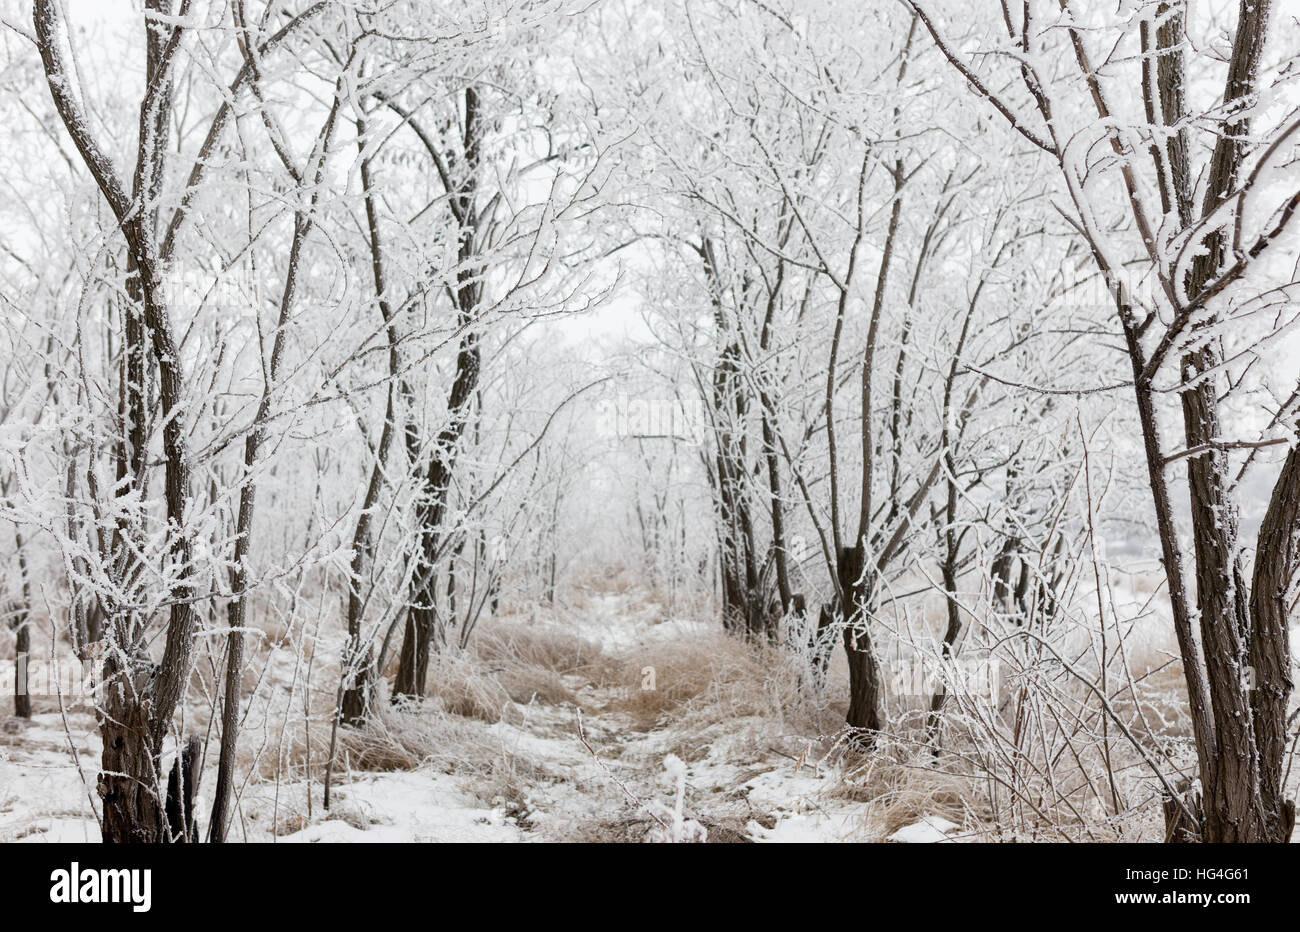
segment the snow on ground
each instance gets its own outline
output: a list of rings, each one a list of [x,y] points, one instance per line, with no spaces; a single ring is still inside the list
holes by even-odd
[[[727,683],[712,666],[738,660],[708,656],[719,648],[719,634],[704,622],[670,617],[642,592],[592,593],[565,612],[538,613],[513,621],[512,637],[560,632],[580,635],[605,666],[621,664],[612,683],[607,672],[564,672],[554,695],[515,689],[500,715],[457,712],[437,696],[412,710],[383,713],[398,752],[393,763],[353,767],[358,745],[336,755],[330,810],[322,805],[332,672],[321,658],[312,690],[323,692],[304,720],[302,657],[283,647],[267,646],[262,676],[242,732],[243,772],[254,771],[241,791],[231,839],[259,842],[520,842],[562,840],[638,841],[672,832],[662,823],[701,824],[709,841],[796,842],[887,841],[907,843],[966,841],[980,836],[977,827],[951,821],[961,814],[934,811],[922,793],[912,809],[898,809],[896,787],[849,786],[828,739],[842,720],[830,709],[817,720],[760,694],[772,684]],[[91,710],[71,705],[64,714],[47,699],[30,723],[0,716],[0,842],[98,841],[94,788],[99,759],[99,736]],[[616,679],[637,674],[644,659],[671,664],[703,653],[708,677],[696,704],[636,706],[635,686]],[[197,818],[205,826],[217,757],[215,735],[209,742]],[[670,757],[681,758],[681,816],[673,816],[678,789],[663,767]],[[305,731],[312,754],[288,753],[285,736]],[[659,669],[660,689],[671,688],[672,669]],[[1291,796],[1300,796],[1300,773],[1292,772]],[[474,676],[494,667],[480,658]],[[762,681],[763,667],[743,675]]]
[[[367,842],[519,842],[561,839],[641,840],[672,810],[676,786],[664,780],[663,761],[686,745],[693,750],[684,766],[683,819],[700,821],[713,841],[836,841],[879,836],[864,829],[862,805],[826,794],[836,777],[830,769],[776,748],[779,739],[741,728],[679,729],[671,718],[648,729],[607,708],[617,689],[570,675],[563,679],[577,703],[518,702],[517,713],[496,721],[457,721],[474,746],[465,755],[494,761],[492,774],[484,775],[482,763],[466,772],[446,762],[456,754],[443,754],[411,769],[382,772],[352,770],[342,758],[334,773],[331,810],[323,809],[320,761],[310,785],[299,776],[277,780],[258,774],[243,790],[231,839],[296,843]],[[89,709],[69,709],[66,720],[57,710],[40,712],[29,724],[5,718],[0,739],[0,842],[98,841],[99,833],[92,805],[99,754],[98,732]],[[708,623],[668,617],[641,593],[589,593],[572,617],[534,619],[534,625],[562,625],[610,655],[624,656],[709,633]],[[284,650],[271,649],[261,695],[273,696],[280,711],[293,706],[294,661]],[[251,716],[245,725],[244,743],[253,747],[276,733],[274,723]],[[205,824],[217,749],[211,740],[198,809],[199,824]]]
[[[950,841],[949,834],[961,827],[957,824],[938,816],[927,816],[916,822],[899,829],[890,835],[888,841],[898,843],[934,843]]]
[[[73,710],[68,712],[66,730],[63,717],[58,711],[35,714],[29,723],[9,716],[0,721],[0,841],[51,842],[100,841],[100,832],[90,804],[100,752],[99,738],[90,714]],[[82,764],[79,772],[75,759]]]
[[[696,619],[665,617],[654,602],[647,601],[639,594],[590,592],[586,594],[585,611],[568,620],[575,631],[587,640],[607,651],[618,652],[677,639],[683,636],[707,632],[712,626],[710,622]]]
[[[332,818],[279,838],[281,842],[510,842],[521,840],[523,833],[503,808],[485,808],[459,786],[454,778],[441,774],[416,771],[400,773],[361,775],[339,793],[339,804],[334,811],[344,813],[345,818]]]

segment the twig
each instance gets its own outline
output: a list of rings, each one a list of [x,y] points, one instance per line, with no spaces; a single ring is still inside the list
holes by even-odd
[[[595,763],[623,792],[634,804],[643,810],[667,832],[670,827],[630,790],[610,769],[599,757],[597,753],[587,739],[583,728],[581,708],[577,710],[579,740],[592,756]]]

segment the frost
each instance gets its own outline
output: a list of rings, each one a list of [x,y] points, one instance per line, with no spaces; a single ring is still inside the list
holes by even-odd
[[[707,840],[707,831],[702,824],[684,815],[687,771],[686,765],[675,755],[670,754],[663,761],[665,781],[674,789],[674,800],[671,807],[657,801],[647,802],[647,808],[659,823],[648,832],[647,841],[657,843],[701,843]]]

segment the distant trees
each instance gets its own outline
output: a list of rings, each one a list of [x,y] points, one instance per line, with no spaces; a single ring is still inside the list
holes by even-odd
[[[884,678],[873,638],[894,581],[923,563],[942,565],[948,589],[972,568],[964,530],[968,491],[994,481],[1017,486],[1015,453],[998,459],[967,436],[1025,398],[1025,389],[992,381],[971,364],[1013,359],[1040,335],[1047,288],[1008,290],[1002,280],[1023,270],[1027,247],[1055,254],[1060,241],[1020,206],[1001,209],[981,228],[979,219],[1002,194],[1035,205],[1034,190],[996,181],[992,152],[954,145],[927,127],[964,119],[928,89],[917,22],[876,10],[846,11],[812,3],[787,16],[772,7],[669,4],[646,51],[629,52],[634,66],[618,77],[646,154],[638,238],[660,243],[675,286],[655,285],[665,303],[694,302],[684,316],[666,313],[662,327],[689,362],[692,387],[705,402],[709,442],[701,463],[714,497],[724,625],[755,637],[773,638],[782,615],[813,642],[815,664],[824,668],[831,638],[842,641],[850,675],[848,724],[865,745],[885,727]],[[1032,576],[1017,538],[1009,535],[997,573],[1023,569],[1022,599]],[[947,650],[955,650],[962,623],[954,595]],[[825,596],[818,623],[805,616],[816,589]],[[981,328],[991,319],[1007,323],[992,336]],[[629,30],[642,29],[638,14],[628,9]]]
[[[361,162],[369,265],[388,344],[387,406],[356,529],[347,613],[350,635],[342,715],[352,723],[365,717],[367,669],[386,655],[375,655],[362,631],[362,598],[356,587],[365,559],[370,518],[384,477],[394,480],[393,444],[400,435],[409,484],[409,533],[402,545],[405,577],[393,698],[424,696],[431,653],[441,650],[456,616],[456,559],[471,554],[475,568],[488,554],[484,540],[467,548],[468,518],[502,482],[501,471],[478,483],[464,461],[484,423],[484,372],[497,348],[532,322],[600,299],[602,285],[579,294],[575,285],[586,280],[583,249],[560,245],[561,230],[573,230],[601,195],[599,148],[569,111],[567,99],[533,70],[527,56],[545,57],[543,37],[556,35],[561,21],[555,4],[540,4],[524,10],[458,11],[426,23],[411,8],[388,11],[383,22],[404,41],[384,41],[365,85]],[[387,192],[376,157],[392,139],[402,139],[407,157],[393,177],[419,178],[433,195],[406,216],[385,213],[380,200]],[[453,51],[442,49],[432,27],[442,26],[462,37]],[[445,357],[451,372],[441,384],[436,376]],[[503,450],[505,472],[519,465]]]

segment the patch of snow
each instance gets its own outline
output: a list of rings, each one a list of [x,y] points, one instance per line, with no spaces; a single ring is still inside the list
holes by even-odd
[[[501,809],[484,807],[462,789],[452,776],[422,770],[368,775],[351,783],[342,791],[331,817],[276,840],[289,843],[354,842],[386,843],[395,842],[514,842],[522,840],[521,830]],[[354,822],[367,822],[366,828],[358,827]]]
[[[951,840],[948,836],[953,831],[961,827],[957,824],[938,816],[924,816],[921,820],[912,824],[899,829],[889,836],[888,841],[898,843],[937,843]]]

